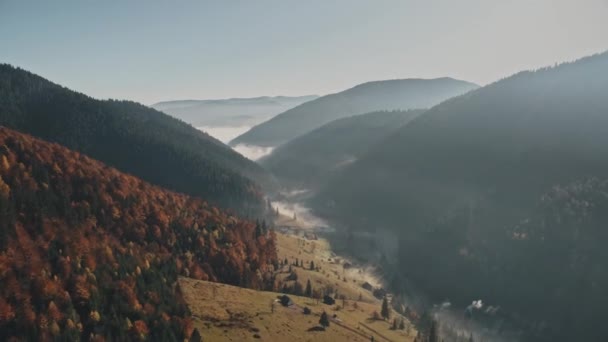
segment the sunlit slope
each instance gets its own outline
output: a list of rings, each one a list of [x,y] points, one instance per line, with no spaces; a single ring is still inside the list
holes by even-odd
[[[347,301],[347,306],[336,311],[335,306],[329,306],[321,303],[317,304],[310,298],[288,295],[296,305],[284,307],[279,303],[271,304],[282,294],[274,292],[257,291],[216,283],[180,278],[179,283],[186,302],[192,313],[194,325],[200,332],[203,340],[218,341],[255,341],[259,340],[280,342],[285,341],[369,341],[373,335],[376,341],[413,341],[416,333],[414,329],[406,330],[391,330],[388,321],[369,321],[372,311],[378,311],[378,305],[364,302]],[[319,316],[324,311],[332,317],[335,313],[339,321],[330,320],[330,326],[324,331],[308,331],[319,324]],[[311,314],[305,315],[303,311],[304,306],[312,310]]]

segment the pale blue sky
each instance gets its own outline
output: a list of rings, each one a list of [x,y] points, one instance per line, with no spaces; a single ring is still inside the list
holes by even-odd
[[[0,61],[22,67],[56,82],[98,98],[126,98],[149,104],[167,99],[244,97],[266,95],[324,94],[341,90],[366,81],[393,78],[449,76],[485,84],[523,69],[534,68],[579,57],[608,49],[608,0],[419,0],[385,1],[381,0],[231,1],[186,1],[0,0]]]

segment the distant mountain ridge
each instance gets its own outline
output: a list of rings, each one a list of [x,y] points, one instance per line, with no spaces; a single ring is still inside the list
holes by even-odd
[[[258,165],[242,156],[217,140],[185,123],[158,111],[133,102],[110,100],[106,101],[98,100],[62,87],[24,70],[1,64],[0,69],[0,124],[72,148],[145,180],[172,190],[202,197],[219,206],[233,209],[244,215],[258,215],[263,208],[261,190],[256,182],[264,183],[269,180],[268,174]]]
[[[382,110],[399,110],[428,108],[454,96],[460,95],[478,87],[473,83],[447,78],[439,78],[437,79],[405,79],[367,82],[341,92],[324,96],[312,101],[307,102],[284,112],[263,123],[256,126],[232,141],[230,145],[245,144],[263,146],[277,146],[332,121],[340,118]]]
[[[189,106],[199,104],[211,104],[209,103],[218,104],[235,104],[268,103],[306,102],[320,97],[316,95],[305,95],[303,96],[263,96],[247,98],[237,98],[215,99],[204,99],[198,100],[194,99],[161,101],[150,106],[161,109],[174,107]]]
[[[316,99],[319,96],[313,95],[305,96],[264,96],[249,98],[212,99],[204,100],[178,100],[158,102],[151,107],[165,112],[173,116],[189,123],[196,127],[209,126],[251,126],[268,119],[279,113],[294,107],[302,103]]]

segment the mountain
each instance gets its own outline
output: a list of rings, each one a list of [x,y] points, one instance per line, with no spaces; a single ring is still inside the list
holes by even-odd
[[[242,126],[246,126],[250,127],[259,123],[267,120],[276,115],[303,103],[316,99],[319,96],[313,95],[292,97],[285,96],[246,98],[239,98],[208,100],[187,100],[167,101],[156,103],[152,107],[182,120],[196,127],[208,127],[227,126],[231,127]]]
[[[256,164],[238,154],[222,143],[185,123],[158,111],[133,102],[112,100],[106,101],[97,100],[55,84],[29,72],[6,65],[0,65],[0,124],[74,149],[128,173],[169,189],[201,197],[224,208],[230,208],[246,215],[258,214],[262,205],[260,191],[253,180],[263,183],[267,181],[267,173]]]
[[[424,110],[410,110],[406,111],[386,111],[374,112],[335,120],[323,126],[296,138],[278,147],[268,156],[259,161],[264,167],[281,180],[281,184],[289,184],[297,188],[316,188],[320,186],[334,173],[338,171],[343,167],[355,161],[366,152],[368,148],[390,135],[411,120],[421,114]]]
[[[556,340],[606,340],[608,330],[597,319],[608,314],[608,298],[597,290],[608,285],[608,275],[601,244],[588,242],[594,239],[605,242],[604,234],[597,223],[590,228],[583,223],[584,214],[558,221],[560,226],[551,226],[552,221],[539,219],[536,229],[565,229],[558,244],[542,231],[518,232],[517,227],[538,215],[548,193],[555,189],[575,187],[588,177],[596,177],[602,182],[608,173],[608,52],[549,68],[523,72],[447,101],[429,110],[371,149],[366,155],[334,177],[313,202],[318,212],[339,219],[355,228],[390,235],[399,240],[393,270],[425,290],[436,300],[448,299],[465,306],[476,298],[492,301],[521,318],[529,332],[552,336]],[[599,188],[593,195],[557,209],[542,211],[545,216],[566,215],[571,211],[596,213],[591,218],[606,226],[608,219],[594,208],[603,208],[606,194]],[[576,304],[583,293],[586,301],[597,300],[588,312],[581,313],[587,307]],[[568,199],[568,192],[555,191],[554,198]]]
[[[187,340],[193,332],[192,318],[177,285],[178,275],[260,289],[272,288],[271,273],[266,272],[277,262],[274,233],[264,231],[264,226],[241,220],[225,213],[199,199],[176,193],[152,185],[57,144],[47,142],[4,128],[0,128],[0,340],[58,341],[99,340],[113,341],[138,340],[168,341]]]
[[[307,102],[280,114],[267,121],[256,126],[232,141],[231,145],[243,144],[261,146],[277,146],[332,121],[340,118],[382,110],[396,110],[428,108],[451,97],[463,94],[478,87],[474,84],[449,78],[441,78],[432,80],[416,79],[409,79],[368,82],[338,93],[324,96],[312,101]]]

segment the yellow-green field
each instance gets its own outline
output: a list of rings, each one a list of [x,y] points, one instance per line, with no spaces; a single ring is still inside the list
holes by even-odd
[[[415,330],[391,330],[389,322],[369,320],[372,311],[380,309],[377,304],[348,301],[345,308],[314,303],[312,299],[289,295],[295,305],[291,307],[283,307],[278,303],[274,303],[274,313],[271,305],[280,293],[258,291],[221,284],[180,277],[179,284],[193,315],[195,326],[199,330],[205,341],[332,341],[370,341],[372,334],[376,341],[412,341],[415,335]],[[331,318],[335,313],[341,322],[332,321],[326,331],[317,332],[307,331],[318,324],[319,316],[324,310]],[[313,310],[311,315],[303,315],[302,308],[306,306]],[[342,305],[340,300],[337,304]]]
[[[377,341],[412,341],[416,335],[414,327],[406,320],[406,330],[392,330],[390,321],[371,320],[374,311],[380,312],[382,302],[360,286],[367,281],[374,283],[374,277],[354,267],[344,269],[344,260],[331,254],[330,246],[326,240],[304,238],[303,234],[277,233],[279,260],[287,259],[290,265],[297,259],[304,261],[304,267],[291,266],[298,276],[298,280],[304,287],[309,279],[313,289],[321,289],[331,286],[347,299],[338,301],[332,306],[319,303],[310,298],[288,295],[296,305],[285,307],[274,301],[282,294],[275,292],[258,291],[221,284],[195,280],[181,277],[178,283],[193,314],[195,325],[199,330],[205,341],[333,341],[370,341],[372,336]],[[319,316],[324,311],[330,316],[330,326],[324,331],[308,331],[319,324]],[[277,279],[282,279],[288,276],[288,265],[277,273]],[[313,261],[319,270],[309,270],[309,261]],[[310,308],[312,312],[309,316],[303,313],[304,306]],[[390,318],[401,317],[392,310]]]
[[[358,269],[353,268],[349,269],[344,269],[342,259],[338,257],[332,257],[329,245],[327,241],[322,239],[316,240],[309,240],[299,236],[277,233],[279,260],[287,259],[290,264],[294,262],[296,258],[300,260],[304,260],[304,267],[291,267],[298,274],[298,279],[305,287],[307,280],[310,280],[313,288],[322,288],[328,285],[338,289],[339,293],[346,296],[350,300],[358,300],[360,295],[363,301],[372,303],[375,302],[381,303],[370,292],[360,287],[366,280],[374,283],[374,279],[365,273],[359,273]],[[315,268],[320,267],[319,271],[313,271],[309,270],[309,262],[314,261]],[[288,267],[285,267],[283,271],[286,271]]]

